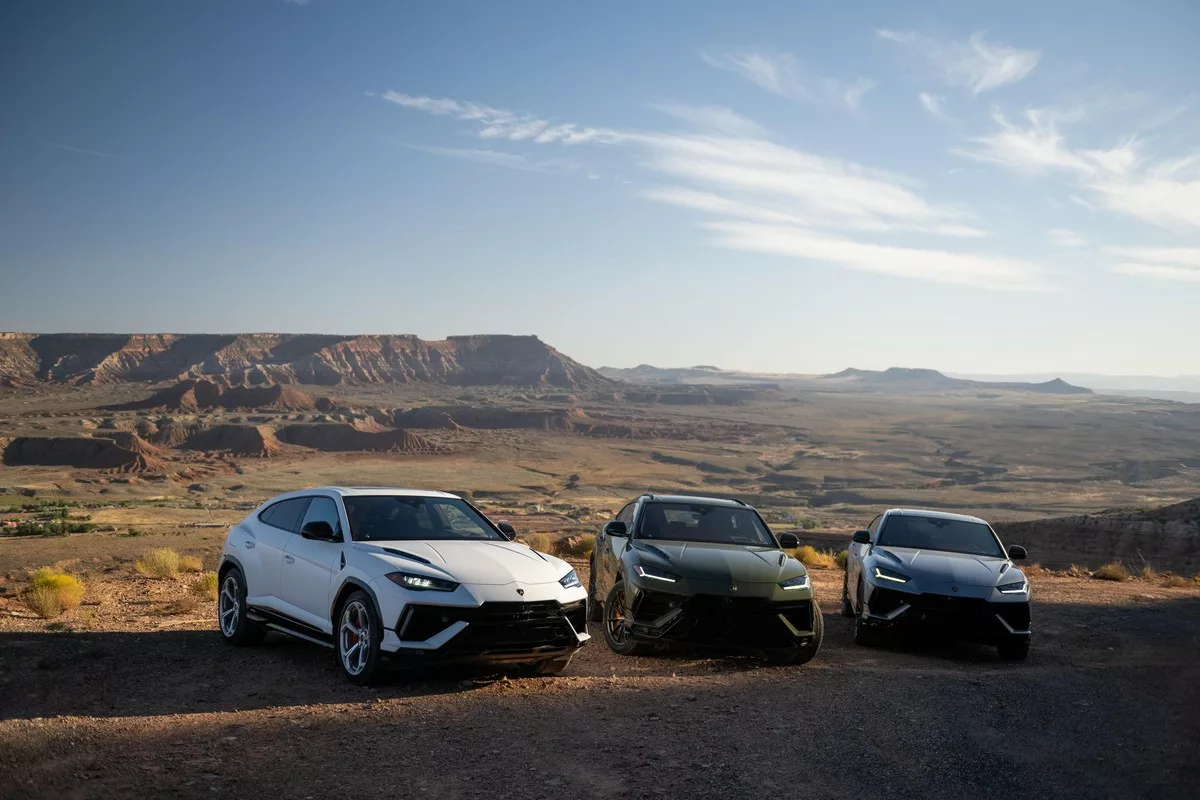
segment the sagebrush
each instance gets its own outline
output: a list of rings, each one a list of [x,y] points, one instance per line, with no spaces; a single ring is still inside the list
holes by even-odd
[[[520,537],[520,541],[536,551],[547,553],[551,551],[553,540],[548,534],[542,533],[525,534]]]
[[[1125,581],[1130,580],[1131,576],[1124,566],[1118,562],[1114,562],[1104,565],[1097,569],[1092,575],[1093,578],[1112,581]]]
[[[218,583],[218,576],[216,572],[207,572],[195,580],[192,585],[192,592],[196,595],[211,600],[217,599]]]
[[[162,579],[175,577],[180,569],[180,557],[175,551],[168,548],[152,548],[145,551],[140,559],[135,565],[135,569],[138,573],[147,577]]]
[[[45,619],[51,619],[79,606],[85,590],[84,584],[77,578],[53,567],[43,567],[29,574],[30,584],[23,596],[24,603],[32,612]]]

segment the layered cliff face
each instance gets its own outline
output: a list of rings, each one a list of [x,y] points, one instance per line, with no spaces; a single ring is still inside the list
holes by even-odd
[[[15,384],[38,381],[71,383],[142,382],[205,378],[231,385],[254,385],[270,383],[300,383],[322,385],[370,383],[434,383],[464,385],[499,385],[582,389],[611,386],[613,382],[556,351],[533,336],[490,335],[451,337],[443,341],[425,341],[410,335],[348,336],[293,334],[44,334],[0,333],[0,380]]]

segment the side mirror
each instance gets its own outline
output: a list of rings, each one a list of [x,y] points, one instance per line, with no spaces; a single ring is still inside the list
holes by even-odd
[[[604,535],[609,536],[627,537],[629,535],[626,523],[620,520],[613,520],[606,524],[603,529]]]
[[[871,536],[870,532],[864,529],[862,530],[855,531],[852,537],[852,542],[858,544],[871,544]]]
[[[508,521],[497,521],[497,527],[504,536],[511,541],[516,538],[516,532],[513,526]]]
[[[1014,561],[1027,559],[1027,551],[1023,546],[1015,545],[1010,545],[1008,548],[1008,557]]]
[[[300,534],[303,538],[313,540],[334,542],[341,541],[341,537],[334,530],[328,521],[322,520],[311,520],[304,525],[300,532]]]
[[[786,532],[778,536],[780,547],[784,549],[794,549],[799,547],[799,539],[794,533]]]

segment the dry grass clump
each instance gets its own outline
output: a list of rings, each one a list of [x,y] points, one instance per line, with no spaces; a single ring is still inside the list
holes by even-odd
[[[194,595],[209,600],[216,600],[218,588],[218,577],[216,572],[206,572],[193,582],[191,586],[191,590]]]
[[[179,556],[178,566],[179,572],[196,573],[200,573],[204,571],[202,559],[198,556]]]
[[[1081,578],[1091,577],[1092,573],[1086,568],[1073,564],[1064,572],[1068,577]]]
[[[60,570],[50,567],[43,567],[30,574],[30,585],[23,596],[24,603],[32,612],[45,619],[51,619],[59,616],[66,611],[76,608],[81,602],[84,592],[84,585],[80,580]]]
[[[848,549],[843,549],[836,554],[835,559],[838,568],[845,570],[848,557]]]
[[[544,533],[533,533],[524,535],[520,537],[520,541],[536,551],[547,553],[551,551],[553,541],[549,535]]]
[[[1021,570],[1027,577],[1031,576],[1048,575],[1053,574],[1051,571],[1044,568],[1038,563],[1033,563],[1022,567]]]
[[[1183,576],[1177,575],[1170,573],[1166,573],[1161,576],[1161,585],[1170,588],[1180,588],[1189,586],[1191,582]]]
[[[1143,580],[1151,582],[1157,581],[1160,576],[1148,563],[1142,567],[1139,573],[1139,577]]]
[[[795,553],[795,557],[807,567],[832,569],[836,567],[838,563],[834,555],[827,552],[821,551],[810,545],[804,545],[796,549]]]
[[[1123,565],[1118,562],[1113,562],[1102,566],[1093,573],[1092,577],[1097,579],[1121,582],[1132,579],[1130,575]]]
[[[193,596],[187,596],[170,601],[164,606],[162,610],[165,615],[180,615],[189,614],[195,611],[199,607],[200,600]]]
[[[175,577],[180,569],[180,557],[176,552],[168,548],[152,548],[145,551],[140,559],[135,565],[135,569],[138,573],[147,577],[162,579]]]
[[[553,554],[563,557],[585,558],[590,556],[595,543],[595,535],[588,533],[558,539],[552,543],[552,550]]]

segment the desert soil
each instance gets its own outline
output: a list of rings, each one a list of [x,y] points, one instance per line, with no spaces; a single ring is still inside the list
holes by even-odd
[[[641,658],[616,657],[595,637],[560,678],[511,679],[484,673],[399,672],[386,687],[360,688],[344,683],[328,650],[272,635],[261,648],[237,649],[221,644],[208,600],[191,612],[164,616],[164,603],[187,592],[179,583],[147,581],[116,572],[92,576],[86,604],[66,617],[73,632],[53,631],[7,602],[0,617],[0,798],[150,797],[397,798],[426,797],[561,798],[954,797],[1196,797],[1200,769],[1200,592],[1060,577],[1034,579],[1036,642],[1027,663],[1002,664],[987,647],[929,643],[866,649],[853,645],[851,623],[837,615],[841,572],[813,571],[826,622],[825,647],[804,667],[769,667],[753,659],[678,653]]]

